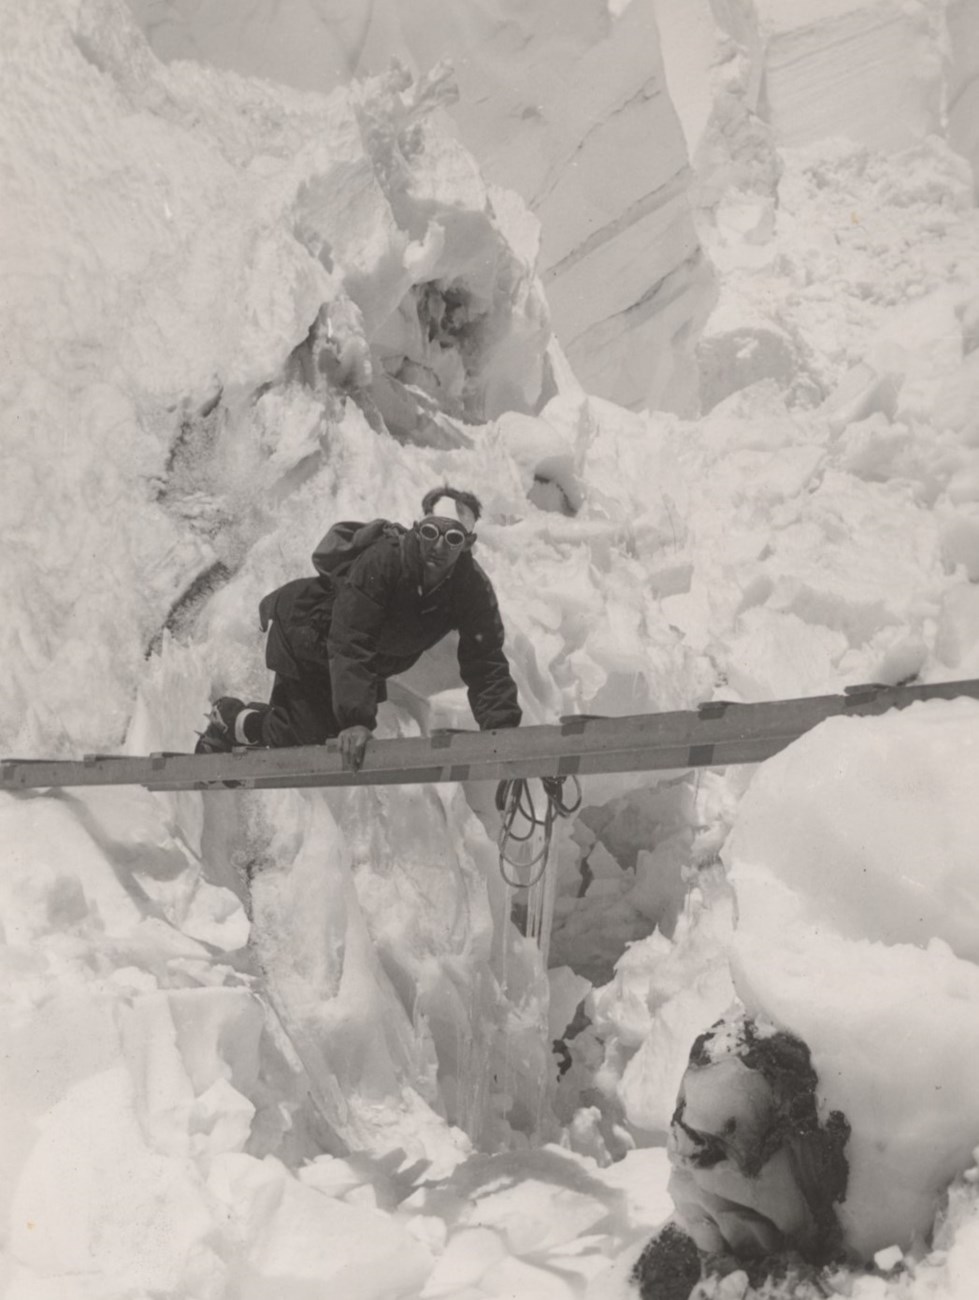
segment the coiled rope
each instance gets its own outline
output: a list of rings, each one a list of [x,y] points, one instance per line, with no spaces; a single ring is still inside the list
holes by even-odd
[[[566,802],[564,796],[565,777],[541,777],[545,798],[545,807],[541,816],[527,780],[520,778],[499,782],[496,794],[496,805],[503,817],[498,839],[500,873],[505,883],[513,889],[531,889],[540,882],[546,870],[549,857],[554,825],[558,817],[568,817],[581,807],[582,791],[577,777],[571,776],[575,791],[573,802]],[[513,846],[528,844],[539,831],[543,832],[541,846],[532,857],[519,861],[510,855]],[[530,880],[517,879],[510,874],[510,870],[525,872],[536,867],[536,872]],[[518,833],[513,827],[519,816],[526,824],[526,833]]]

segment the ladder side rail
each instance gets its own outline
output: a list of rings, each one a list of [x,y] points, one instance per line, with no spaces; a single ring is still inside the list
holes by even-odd
[[[434,764],[432,751],[425,753],[425,766],[405,764],[397,748],[402,742],[378,742],[378,749],[356,774],[342,768],[338,751],[324,755],[324,749],[291,749],[289,765],[266,762],[273,750],[240,755],[172,756],[163,763],[141,758],[106,760],[98,764],[62,762],[5,765],[3,788],[16,789],[79,785],[140,784],[152,789],[268,788],[429,783],[677,769],[762,761],[802,734],[794,727],[775,735],[662,744],[609,743],[590,747],[581,736],[554,751],[552,747],[538,747],[522,757],[509,757],[493,750],[463,756],[454,754]],[[240,757],[252,760],[247,764],[237,761]]]
[[[454,782],[577,775],[608,775],[643,771],[682,772],[699,767],[720,768],[731,765],[758,763],[775,754],[799,737],[794,733],[749,741],[732,740],[712,745],[688,745],[599,752],[571,758],[531,758],[518,761],[490,760],[464,765],[455,764],[426,769],[320,773],[300,772],[287,776],[259,776],[242,781],[222,779],[196,780],[190,783],[162,778],[147,783],[149,788],[159,790],[169,789],[314,788],[352,786]]]
[[[483,732],[467,731],[422,738],[375,741],[368,747],[362,769],[356,774],[343,771],[336,741],[321,746],[236,751],[212,755],[90,756],[83,760],[4,760],[0,772],[0,789],[19,789],[98,784],[142,784],[150,788],[270,788],[291,786],[386,784],[675,769],[762,761],[830,716],[872,716],[928,698],[979,697],[979,679],[917,687],[866,687],[857,693],[745,704],[712,703],[701,710],[601,719],[568,720],[562,724]]]

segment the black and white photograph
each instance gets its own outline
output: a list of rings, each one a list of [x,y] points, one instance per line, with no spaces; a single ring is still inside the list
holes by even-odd
[[[0,1300],[975,1300],[979,1295],[979,0],[0,0]]]

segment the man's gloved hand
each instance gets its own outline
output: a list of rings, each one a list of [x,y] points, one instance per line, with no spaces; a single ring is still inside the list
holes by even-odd
[[[367,727],[360,725],[355,725],[342,730],[339,734],[339,749],[343,768],[355,772],[359,770],[362,764],[367,743],[371,737],[371,732]]]

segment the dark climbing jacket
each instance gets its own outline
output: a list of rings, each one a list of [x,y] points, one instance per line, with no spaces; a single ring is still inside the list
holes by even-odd
[[[265,653],[268,667],[279,675],[296,679],[328,673],[335,716],[341,728],[359,725],[374,729],[377,705],[386,697],[385,679],[410,668],[420,656],[454,629],[459,632],[458,663],[473,714],[481,730],[517,726],[522,716],[503,646],[504,631],[492,583],[469,552],[463,552],[445,579],[427,593],[422,589],[422,568],[415,534],[390,524],[338,576],[321,572],[317,577],[295,579],[267,595],[260,604],[261,627],[270,629]]]

